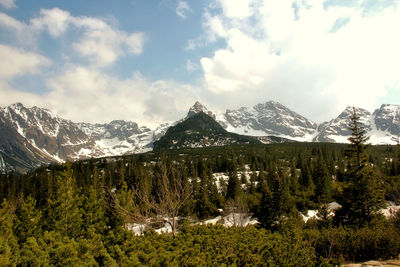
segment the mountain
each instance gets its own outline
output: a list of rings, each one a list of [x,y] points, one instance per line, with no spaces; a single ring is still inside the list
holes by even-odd
[[[166,134],[153,144],[154,150],[167,149],[175,149],[191,147],[197,147],[220,146],[236,144],[261,144],[261,142],[255,137],[244,136],[226,131],[224,128],[211,117],[202,111],[198,111],[197,113],[193,114],[189,112],[188,117],[183,121],[171,127],[167,130]]]
[[[318,135],[314,137],[313,142],[325,142],[346,143],[349,136],[350,136],[351,132],[348,128],[348,126],[350,123],[350,117],[353,112],[353,107],[348,106],[338,117],[328,122],[321,123],[318,127]],[[356,114],[360,117],[360,121],[362,125],[366,131],[371,131],[372,128],[370,124],[370,118],[371,114],[369,111],[359,108],[355,108]]]
[[[205,106],[197,102],[189,110],[188,117],[201,111],[212,117],[227,131],[239,134],[254,136],[268,136],[270,135],[291,140],[307,142],[324,142],[347,143],[350,132],[348,128],[353,107],[348,107],[336,118],[318,125],[279,103],[274,101],[269,101],[264,103],[258,104],[252,108],[244,107],[234,110],[228,110],[223,113],[219,113],[208,110]],[[383,104],[380,108],[376,109],[373,113],[361,108],[355,108],[368,135],[370,137],[369,142],[373,144],[397,144],[400,136],[400,105]]]
[[[62,118],[45,109],[36,107],[26,108],[20,102],[0,109],[0,170],[14,170],[23,172],[45,163],[96,157],[110,156],[148,151],[152,149],[152,142],[167,130],[162,127],[153,131],[146,127],[140,127],[134,122],[120,121],[113,121],[107,124],[76,123]]]
[[[0,115],[0,143],[1,141],[0,150],[0,172],[6,170],[14,170],[18,172],[24,172],[28,170],[36,167],[43,163],[48,163],[54,160],[36,148],[17,132],[13,125],[11,124]]]
[[[228,129],[237,133],[241,133],[253,135],[271,135],[294,139],[300,141],[306,141],[313,135],[314,135],[317,128],[317,124],[309,120],[279,103],[274,101],[269,101],[262,104],[258,104],[251,108],[242,107],[242,108],[235,110],[227,110],[225,114],[226,119],[230,126]]]
[[[377,109],[372,113],[364,109],[359,108],[355,108],[357,114],[360,118],[361,123],[367,132],[367,136],[370,137],[369,142],[373,144],[395,144],[398,142],[400,134],[400,105],[394,105],[384,104],[378,109]],[[350,116],[353,111],[353,107],[347,107],[338,117],[328,122],[322,123],[318,128],[318,134],[312,139],[316,142],[331,142],[348,143],[347,139],[350,135],[350,131],[347,129],[350,121]]]
[[[150,151],[153,147],[154,142],[167,135],[161,142],[155,144],[165,147],[199,146],[231,144],[235,142],[248,142],[241,140],[238,136],[243,135],[256,137],[259,142],[268,143],[297,141],[334,142],[346,143],[351,131],[347,129],[352,108],[348,107],[336,118],[318,125],[274,100],[258,104],[251,108],[243,107],[223,112],[217,112],[209,110],[198,101],[189,110],[186,117],[173,123],[163,123],[154,130],[131,121],[115,120],[104,124],[77,123],[64,119],[48,110],[38,107],[26,108],[20,102],[0,109],[0,171],[13,170],[24,172],[45,163],[96,157],[112,156]],[[400,134],[400,106],[384,104],[372,113],[360,108],[356,108],[356,112],[360,117],[372,144],[397,144]],[[201,113],[206,115],[214,121],[203,121],[204,130],[198,129],[194,132],[190,132],[190,127],[182,122],[189,123],[194,116]],[[175,126],[184,127],[189,127],[179,135],[190,133],[188,137],[171,135],[176,139],[168,139]],[[237,134],[232,137],[228,132]],[[212,130],[206,133],[207,127]]]
[[[268,102],[256,105],[252,108],[242,107],[235,110],[228,110],[224,113],[219,113],[210,111],[204,106],[197,101],[189,110],[187,118],[201,111],[205,113],[214,119],[225,129],[230,132],[233,132],[238,134],[256,136],[266,136],[271,135],[299,141],[309,141],[316,134],[317,124],[294,112],[277,102],[273,101],[268,101]]]

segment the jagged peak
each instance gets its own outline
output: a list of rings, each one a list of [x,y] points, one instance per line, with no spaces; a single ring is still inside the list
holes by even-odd
[[[265,104],[275,105],[282,106],[282,104],[280,102],[272,100],[268,100],[270,101],[266,101]]]
[[[267,101],[264,103],[260,103],[254,106],[255,111],[256,110],[271,109],[288,109],[285,106],[280,103],[276,101],[270,100],[271,101]]]
[[[25,108],[23,104],[21,102],[17,102],[15,103],[14,103],[8,106],[8,108],[15,109],[20,109]]]
[[[113,125],[123,125],[131,123],[133,123],[133,122],[122,120],[113,120],[108,124]]]
[[[192,105],[194,106],[191,106],[190,110],[196,110],[200,111],[207,110],[207,108],[202,104],[198,101],[197,101]]]
[[[30,108],[26,106],[20,102],[16,102],[6,107],[5,109],[8,109],[16,111],[23,111],[36,112],[43,112],[47,113],[53,117],[61,118],[56,114],[54,113],[50,110],[46,108],[42,108],[40,107],[34,106]]]
[[[398,110],[400,109],[400,105],[394,104],[382,104],[380,108],[382,110]]]
[[[198,101],[196,101],[193,106],[191,106],[188,112],[187,117],[187,118],[192,116],[200,112],[209,113],[208,109],[202,104]]]
[[[351,106],[347,106],[343,112],[338,116],[340,117],[345,116],[349,116],[347,115],[353,113],[353,108],[356,111],[357,115],[370,114],[372,114],[367,110],[359,107]]]

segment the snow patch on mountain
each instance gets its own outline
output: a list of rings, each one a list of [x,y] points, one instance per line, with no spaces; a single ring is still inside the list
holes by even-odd
[[[269,101],[262,104],[257,104],[252,108],[244,107],[234,110],[228,110],[224,113],[212,112],[199,102],[196,102],[189,110],[187,117],[189,117],[201,111],[213,118],[227,131],[243,135],[258,136],[262,136],[271,135],[284,138],[291,139],[298,141],[310,141],[316,134],[317,124],[294,112],[277,102],[273,101]]]
[[[397,144],[400,136],[400,105],[383,105],[378,109],[377,109],[372,113],[364,109],[359,108],[355,108],[355,112],[360,118],[360,122],[366,131],[366,135],[370,138],[368,142],[375,145],[382,144]],[[325,142],[348,143],[348,139],[352,133],[348,128],[350,121],[350,117],[353,111],[353,107],[347,107],[338,117],[328,122],[322,123],[318,128],[318,132],[317,136],[313,138],[313,141],[320,142]]]
[[[302,142],[325,142],[348,143],[348,138],[351,133],[348,127],[353,108],[349,106],[336,118],[318,125],[275,101],[270,101],[250,107],[243,107],[223,112],[216,112],[209,110],[203,105],[197,101],[189,110],[186,118],[170,123],[161,124],[154,130],[131,121],[115,120],[104,124],[76,123],[66,120],[46,109],[36,107],[28,108],[18,103],[0,109],[0,150],[4,154],[0,159],[0,168],[7,168],[10,157],[21,157],[12,161],[22,163],[21,168],[37,166],[42,162],[54,161],[59,162],[69,159],[73,160],[94,157],[112,156],[150,151],[153,147],[153,143],[165,135],[169,128],[202,111],[212,118],[227,131],[243,135],[256,136],[262,143],[270,143],[275,141],[265,136],[274,136]],[[399,144],[400,128],[400,105],[384,104],[372,113],[360,108],[356,108],[356,112],[369,137],[369,142],[373,144]],[[184,145],[190,147],[202,147],[212,143],[220,145],[230,144],[232,140],[212,140],[212,136],[205,136],[198,142]]]

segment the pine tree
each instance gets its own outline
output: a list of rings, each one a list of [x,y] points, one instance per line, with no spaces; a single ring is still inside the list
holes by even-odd
[[[17,221],[15,224],[15,232],[19,239],[19,242],[25,242],[27,238],[32,237],[38,237],[41,229],[41,213],[36,207],[36,201],[33,197],[29,196],[27,198],[21,199],[17,206],[16,213]]]
[[[227,194],[226,198],[229,199],[233,199],[237,198],[240,195],[241,191],[240,182],[237,176],[237,172],[236,170],[232,170],[229,172],[229,176],[227,188]]]
[[[17,261],[19,257],[19,251],[18,246],[17,239],[12,230],[13,223],[15,219],[15,210],[14,206],[5,200],[4,200],[0,206],[0,266],[14,266]]]
[[[317,161],[314,173],[315,192],[317,200],[320,202],[326,202],[330,200],[332,188],[332,179],[330,176],[327,165],[322,155],[323,154],[320,154]]]
[[[215,205],[211,201],[211,180],[209,174],[205,172],[202,172],[200,178],[200,189],[197,202],[196,205],[196,210],[199,218],[204,218],[211,215],[215,213],[217,209]]]
[[[287,184],[285,184],[285,175],[280,171],[276,171],[270,170],[268,173],[268,185],[266,185],[262,191],[261,203],[257,212],[256,211],[256,215],[261,226],[268,229],[276,226],[280,222],[282,215],[289,214],[294,207],[293,199],[290,195],[289,189]]]
[[[66,169],[57,177],[55,194],[50,197],[48,201],[48,222],[47,229],[57,231],[65,236],[72,237],[79,236],[82,226],[81,197],[78,192],[70,163],[66,163]]]
[[[83,226],[85,230],[92,228],[97,233],[103,233],[106,228],[107,220],[105,213],[106,205],[105,198],[105,194],[102,189],[97,189],[93,186],[90,186],[86,195],[83,202]]]
[[[240,182],[238,176],[237,170],[238,166],[235,155],[232,152],[232,163],[230,164],[229,171],[229,176],[227,188],[227,193],[226,198],[234,200],[236,198],[240,195],[242,191],[241,189]]]
[[[368,139],[366,132],[360,122],[360,118],[356,113],[354,108],[353,113],[350,118],[351,121],[349,127],[351,134],[349,138],[350,144],[346,152],[348,159],[348,169],[345,175],[345,185],[339,203],[343,207],[336,213],[336,218],[339,222],[357,226],[363,225],[371,220],[379,211],[384,205],[384,197],[383,182],[370,163],[365,152],[366,145],[365,143]]]
[[[35,237],[28,237],[26,241],[20,245],[21,249],[20,254],[19,264],[22,266],[50,266],[50,260],[49,253],[45,250],[47,249],[43,241],[40,239],[39,243]]]

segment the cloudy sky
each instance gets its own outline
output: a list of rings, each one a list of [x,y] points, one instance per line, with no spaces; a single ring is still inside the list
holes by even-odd
[[[198,0],[86,0],[0,0],[0,107],[21,101],[26,106],[45,107],[72,121],[105,122],[115,119],[131,120],[152,127],[161,122],[176,120],[184,116],[191,105],[198,100],[212,110],[222,111],[273,100],[277,101],[312,120],[320,122],[336,117],[346,106],[353,105],[371,110],[385,103],[400,104],[400,0]]]

